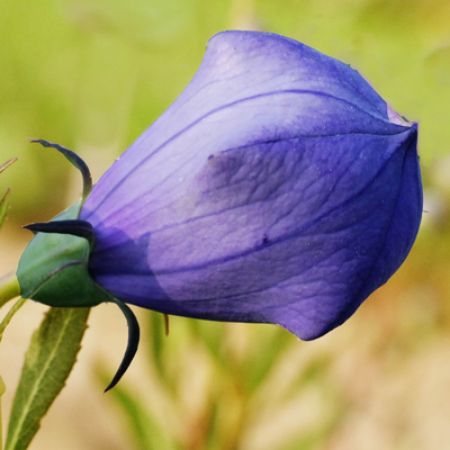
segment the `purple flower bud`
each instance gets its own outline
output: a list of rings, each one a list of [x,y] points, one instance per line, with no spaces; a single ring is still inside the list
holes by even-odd
[[[278,323],[303,339],[314,339],[344,322],[370,293],[388,280],[406,258],[417,233],[422,214],[422,192],[417,152],[417,126],[399,117],[357,72],[347,65],[288,38],[268,33],[230,31],[213,36],[198,72],[181,96],[105,173],[86,200],[79,218],[90,223],[95,231],[95,244],[90,259],[90,273],[100,286],[125,302],[171,314],[215,320]]]

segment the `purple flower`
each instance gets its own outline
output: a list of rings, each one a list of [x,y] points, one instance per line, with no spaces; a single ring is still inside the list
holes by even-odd
[[[170,314],[226,321],[278,323],[303,339],[314,339],[344,322],[370,293],[387,281],[405,259],[416,237],[422,214],[422,192],[417,152],[417,126],[399,117],[360,75],[349,66],[290,39],[270,33],[231,31],[218,34],[210,40],[205,57],[192,82],[168,110],[116,161],[95,186],[81,210],[80,219],[90,222],[95,232],[95,244],[90,257],[89,270],[96,283],[122,301]]]

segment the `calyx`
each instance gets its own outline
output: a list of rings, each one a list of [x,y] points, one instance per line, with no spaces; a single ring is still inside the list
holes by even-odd
[[[123,359],[117,371],[105,392],[117,384],[130,365],[138,348],[140,332],[138,323],[131,309],[121,300],[114,297],[95,282],[89,271],[89,261],[91,252],[95,244],[95,231],[90,223],[79,219],[79,213],[83,203],[92,188],[92,179],[88,167],[84,161],[72,151],[61,146],[41,139],[32,141],[57,150],[61,153],[76,167],[80,170],[83,180],[83,193],[81,202],[72,206],[48,222],[29,224],[24,227],[36,234],[25,250],[20,259],[17,271],[17,278],[19,283],[21,296],[54,307],[92,307],[104,302],[112,302],[118,305],[127,320],[128,330],[128,343]]]

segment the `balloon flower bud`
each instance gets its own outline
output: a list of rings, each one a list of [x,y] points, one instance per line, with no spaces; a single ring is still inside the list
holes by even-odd
[[[91,191],[88,168],[74,153],[45,141],[39,142],[61,150],[85,175],[84,200],[49,223],[28,226],[37,234],[19,262],[18,277],[23,295],[53,306],[87,306],[114,300],[128,316],[130,329],[138,325],[124,302],[169,314],[221,321],[270,323],[279,324],[304,340],[315,339],[346,321],[372,292],[387,281],[405,259],[416,237],[422,215],[422,191],[417,150],[417,127],[394,112],[360,74],[347,65],[289,38],[262,32],[228,31],[211,38],[202,64],[187,88],[159,119],[113,164]]]

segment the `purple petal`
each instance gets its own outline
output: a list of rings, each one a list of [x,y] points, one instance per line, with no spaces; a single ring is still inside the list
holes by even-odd
[[[313,339],[343,322],[373,290],[385,282],[404,260],[414,240],[421,219],[421,188],[416,149],[416,127],[400,120],[359,74],[345,65],[295,41],[272,34],[249,32],[224,32],[211,39],[205,58],[191,84],[171,107],[103,176],[85,203],[81,216],[96,228],[97,243],[91,258],[91,271],[97,282],[115,295],[131,303],[173,314],[217,320],[279,323],[304,339]]]

